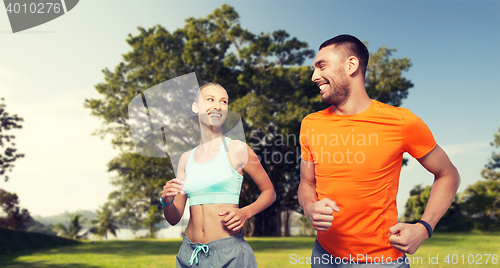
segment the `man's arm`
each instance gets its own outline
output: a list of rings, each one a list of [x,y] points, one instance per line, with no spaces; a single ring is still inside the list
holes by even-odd
[[[437,145],[434,149],[426,155],[418,159],[421,165],[435,176],[427,206],[421,219],[429,224],[433,229],[452,203],[460,183],[460,177],[457,170],[441,147]],[[390,235],[389,240],[393,247],[403,252],[412,254],[415,253],[423,241],[429,237],[426,228],[421,223],[411,224],[399,223],[390,228]]]
[[[327,198],[318,201],[316,190],[316,186],[314,162],[309,162],[301,159],[301,178],[298,191],[298,197],[299,203],[303,209],[306,217],[311,221],[314,228],[318,231],[327,231],[332,224],[333,218],[333,211],[339,211],[336,202],[332,201]]]
[[[453,165],[444,151],[437,145],[430,153],[423,157],[418,159],[422,166],[435,175],[435,179],[431,191],[430,197],[423,215],[421,219],[430,224],[433,229],[441,218],[447,211],[454,199],[461,180],[458,172],[454,165]]]

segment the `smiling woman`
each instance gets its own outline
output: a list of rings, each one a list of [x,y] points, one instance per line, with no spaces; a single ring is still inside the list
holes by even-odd
[[[190,218],[182,244],[177,257],[177,267],[189,267],[195,263],[209,264],[215,267],[257,267],[256,259],[251,248],[243,238],[241,230],[247,219],[260,212],[272,204],[276,198],[272,183],[261,165],[255,152],[244,142],[224,137],[222,127],[228,115],[228,96],[226,91],[220,84],[209,83],[201,86],[192,105],[192,111],[198,115],[200,130],[200,142],[197,147],[182,154],[178,165],[177,178],[167,182],[163,189],[163,193],[161,197],[165,219],[172,225],[177,224],[182,216],[188,198],[190,205]],[[243,208],[238,208],[239,196],[243,179],[243,171],[247,172],[261,191],[259,198],[253,203]]]

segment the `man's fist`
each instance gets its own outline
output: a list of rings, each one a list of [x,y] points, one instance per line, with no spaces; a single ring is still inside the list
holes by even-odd
[[[339,212],[340,211],[335,201],[333,201],[327,198],[318,201],[309,206],[308,210],[306,213],[306,215],[312,223],[315,230],[320,231],[327,231],[332,224],[333,219],[334,221],[333,211]]]
[[[414,224],[399,223],[389,228],[389,242],[393,247],[401,252],[405,253],[414,254],[417,250],[421,244],[428,236],[427,230],[422,224],[418,223]]]

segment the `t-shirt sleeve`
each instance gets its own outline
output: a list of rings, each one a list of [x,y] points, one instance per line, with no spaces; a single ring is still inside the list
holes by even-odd
[[[412,157],[416,158],[420,158],[424,156],[436,147],[436,142],[430,130],[427,125],[423,122],[421,118],[412,113],[407,109],[405,109],[403,120],[403,145],[404,151],[409,153]]]
[[[307,117],[302,120],[301,126],[299,139],[301,148],[301,158],[305,160],[310,162],[314,161],[308,142],[308,136],[309,130],[308,132],[309,124],[309,120]]]

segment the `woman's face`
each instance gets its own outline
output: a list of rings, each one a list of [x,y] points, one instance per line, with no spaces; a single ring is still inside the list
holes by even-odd
[[[228,108],[228,96],[226,90],[220,86],[215,85],[211,85],[206,87],[201,90],[201,95],[193,106],[193,111],[199,114],[201,119],[202,123],[208,124],[212,126],[221,126],[224,122],[227,116]],[[208,122],[205,121],[208,119]]]

